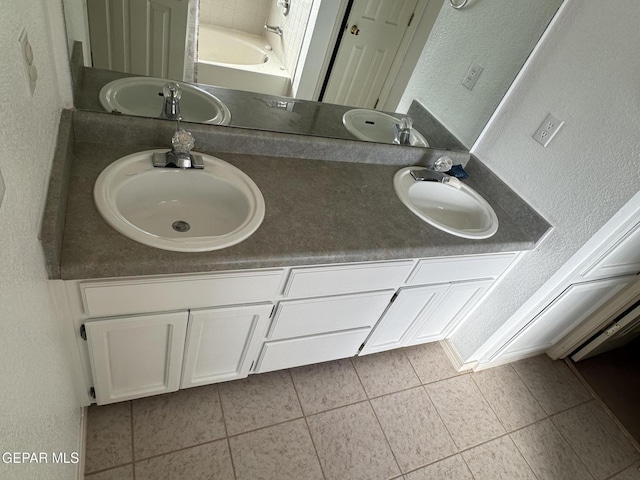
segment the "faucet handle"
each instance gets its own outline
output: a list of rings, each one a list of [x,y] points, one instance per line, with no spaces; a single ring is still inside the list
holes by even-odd
[[[188,154],[195,144],[195,141],[191,133],[185,130],[179,130],[174,133],[172,140],[172,144],[174,152],[181,153],[186,153]]]
[[[448,155],[443,155],[435,161],[433,165],[433,169],[438,172],[446,172],[452,169],[453,164],[453,160]]]
[[[174,100],[180,100],[181,96],[181,88],[179,84],[174,82],[169,82],[164,85],[163,90],[163,95],[165,99]]]
[[[399,128],[402,130],[411,130],[412,128],[412,119],[409,117],[403,117],[402,119],[401,117],[399,124]]]

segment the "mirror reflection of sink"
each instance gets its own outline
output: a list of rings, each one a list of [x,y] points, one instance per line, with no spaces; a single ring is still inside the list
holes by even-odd
[[[149,117],[159,117],[164,105],[163,86],[171,80],[151,77],[127,77],[110,82],[103,87],[99,94],[100,103],[105,110],[111,112],[116,111],[124,114]],[[177,82],[180,86],[182,91],[182,97],[180,101],[180,111],[184,121],[222,125],[230,124],[231,114],[227,106],[215,96],[201,89],[185,83]]]
[[[415,181],[409,171],[418,169],[422,167],[407,167],[398,171],[394,177],[394,188],[399,199],[416,215],[424,221],[450,234],[469,239],[486,239],[495,234],[498,228],[498,220],[494,210],[477,192],[465,184],[460,182],[460,188],[444,183],[427,181]]]
[[[139,152],[122,158],[109,165],[99,176],[94,187],[94,199],[97,209],[108,224],[124,235],[143,244],[166,250],[189,252],[216,250],[234,245],[246,239],[256,231],[262,222],[265,212],[264,199],[257,185],[243,172],[234,166],[215,157],[202,154],[205,169],[154,168],[152,164],[152,154],[156,152],[166,153],[166,149]]]
[[[400,119],[385,113],[373,110],[361,109],[354,109],[346,112],[343,116],[343,124],[348,131],[358,139],[366,141],[393,144],[394,142],[394,125],[399,123]],[[416,130],[412,128],[410,136],[410,142],[412,146],[424,147],[428,147],[429,145],[425,138]]]

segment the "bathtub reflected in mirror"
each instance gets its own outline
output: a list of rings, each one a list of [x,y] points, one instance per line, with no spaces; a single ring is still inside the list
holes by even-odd
[[[208,24],[201,23],[199,27],[198,44],[197,77],[198,83],[228,88],[271,95],[285,96],[290,90],[291,79],[289,74],[264,37]]]

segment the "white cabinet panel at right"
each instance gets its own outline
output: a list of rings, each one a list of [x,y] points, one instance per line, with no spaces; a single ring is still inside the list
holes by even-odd
[[[556,343],[633,281],[638,278],[635,276],[626,276],[573,284],[566,289],[538,315],[515,338],[500,354],[501,358],[518,357],[531,351],[541,351]]]

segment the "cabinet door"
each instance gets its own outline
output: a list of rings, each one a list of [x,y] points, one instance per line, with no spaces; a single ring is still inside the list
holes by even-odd
[[[90,358],[97,404],[100,405],[174,391],[179,388],[188,316],[187,312],[95,320],[85,323]]]
[[[246,377],[264,337],[273,303],[241,306],[191,311],[188,330],[181,388],[185,388]]]
[[[374,329],[372,334],[367,340],[363,349],[359,355],[363,355],[398,348],[404,346],[408,340],[408,335],[415,323],[423,323],[426,318],[430,317],[431,312],[435,309],[441,297],[449,287],[448,283],[421,287],[414,287],[404,288],[399,291],[398,295]]]
[[[448,335],[455,326],[474,306],[493,282],[493,280],[478,280],[451,284],[435,307],[426,314],[421,316],[409,333],[405,345],[413,345],[442,340]]]

